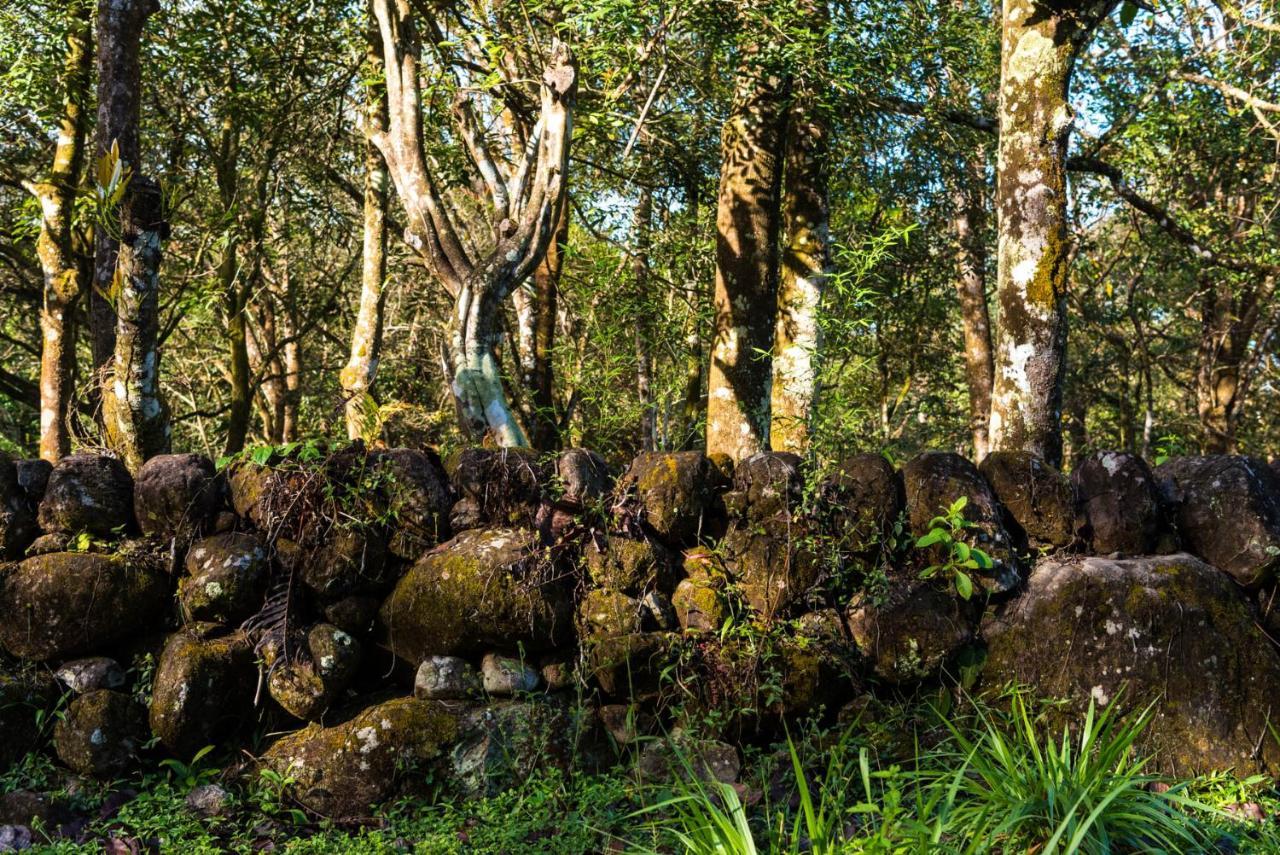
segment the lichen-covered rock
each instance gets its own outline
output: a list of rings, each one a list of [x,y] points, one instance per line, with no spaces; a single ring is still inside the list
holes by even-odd
[[[256,535],[241,531],[215,535],[196,541],[188,551],[185,564],[187,575],[179,581],[179,601],[186,619],[196,621],[208,621],[236,625],[257,611],[262,605],[270,575],[270,560],[266,547]]]
[[[741,761],[736,747],[723,742],[693,739],[680,732],[673,732],[671,737],[650,741],[641,753],[638,764],[638,770],[645,778],[655,781],[671,781],[681,778],[691,771],[700,781],[732,784],[737,780],[741,770]]]
[[[485,692],[494,696],[509,696],[535,691],[542,681],[539,671],[519,658],[495,653],[488,653],[483,658],[481,664],[481,681]]]
[[[550,475],[550,467],[531,450],[523,448],[488,449],[482,448],[467,448],[450,455],[445,464],[460,506],[450,516],[454,531],[481,526],[536,528],[538,513]]]
[[[86,453],[78,453],[60,459],[50,474],[38,514],[39,527],[46,532],[87,533],[107,538],[133,528],[133,481],[125,465],[115,457]]]
[[[646,452],[636,457],[618,483],[617,491],[623,512],[645,526],[668,547],[679,548],[692,544],[703,531],[724,483],[723,476],[700,451],[684,452]]]
[[[213,819],[227,816],[232,813],[235,803],[234,797],[224,788],[217,784],[201,784],[191,789],[184,801],[185,807],[195,815],[204,819]]]
[[[385,503],[385,511],[391,520],[388,549],[391,554],[406,561],[414,561],[428,549],[449,537],[449,514],[455,498],[449,479],[438,456],[431,452],[405,448],[396,448],[374,452],[374,458]]]
[[[975,604],[961,601],[932,582],[908,580],[892,586],[882,603],[865,594],[856,595],[846,612],[846,622],[852,638],[859,651],[869,660],[876,675],[889,682],[899,684],[914,682],[936,674],[938,669],[974,639],[977,620]]]
[[[373,532],[357,528],[341,527],[333,530],[323,545],[300,560],[299,565],[302,581],[313,591],[325,598],[340,598],[355,593],[368,593],[383,591],[388,583],[385,556],[386,545],[382,537]]]
[[[457,739],[458,720],[441,702],[402,697],[369,707],[349,721],[327,728],[315,724],[280,739],[263,754],[262,764],[293,781],[288,794],[306,808],[335,821],[354,821],[371,817],[373,806],[393,795],[404,776],[439,757]]]
[[[15,461],[16,474],[19,487],[26,497],[29,508],[34,513],[37,509],[44,496],[53,466],[49,461],[37,458],[19,460]]]
[[[677,558],[670,550],[653,540],[644,538],[632,539],[613,535],[599,543],[589,539],[583,548],[583,563],[592,582],[598,586],[637,596],[653,589],[670,594],[678,580]]]
[[[146,708],[128,694],[107,689],[100,689],[73,699],[54,728],[54,743],[59,759],[68,767],[79,774],[101,778],[115,777],[136,763],[139,750],[147,738]]]
[[[267,530],[270,522],[268,508],[269,498],[277,479],[275,471],[270,467],[256,463],[248,459],[239,459],[230,464],[226,471],[228,494],[235,512],[240,517],[248,520],[261,529]]]
[[[612,486],[612,479],[604,459],[594,452],[580,448],[572,448],[561,453],[556,460],[556,504],[579,513],[601,503]]]
[[[323,605],[323,612],[325,621],[334,625],[353,636],[363,637],[373,630],[382,601],[378,596],[356,594]]]
[[[643,701],[657,697],[662,687],[663,675],[677,659],[679,640],[675,633],[647,632],[592,640],[587,646],[588,658],[591,673],[605,694],[617,698],[628,697],[637,701]]]
[[[734,523],[721,543],[725,568],[741,588],[743,598],[765,621],[780,616],[794,603],[798,602],[818,580],[822,568],[813,550],[812,530],[805,520],[775,519],[746,523]]]
[[[1033,453],[1022,451],[993,451],[984,458],[978,469],[989,482],[1005,512],[1005,517],[1012,531],[1021,533],[1031,548],[1061,548],[1071,544],[1075,533],[1075,498],[1069,479]]]
[[[918,538],[930,532],[932,519],[945,514],[954,501],[963,497],[967,500],[962,514],[973,526],[964,530],[962,537],[969,545],[984,550],[993,561],[994,569],[971,573],[976,585],[993,594],[1008,592],[1019,584],[1019,568],[1009,535],[1003,525],[1001,509],[989,485],[972,463],[960,455],[948,452],[923,452],[907,462],[903,470],[906,506],[912,535]],[[934,546],[926,554],[927,563],[937,563],[945,559],[940,547]]]
[[[818,515],[823,529],[841,553],[862,556],[874,555],[885,544],[904,505],[903,487],[898,474],[890,463],[880,454],[860,453],[843,459],[821,482],[817,496]]]
[[[11,655],[39,661],[97,651],[105,645],[156,626],[169,599],[167,578],[141,558],[82,553],[51,553],[27,559],[0,572],[0,643]]]
[[[424,556],[401,578],[381,609],[380,616],[387,646],[401,659],[415,665],[431,655],[447,655],[522,644],[529,653],[548,649],[572,638],[573,606],[564,580],[539,547],[536,534],[526,529],[467,530]]]
[[[733,489],[724,496],[727,511],[739,520],[754,522],[789,516],[798,506],[802,497],[803,481],[800,470],[800,456],[787,452],[761,452],[747,458],[738,463],[733,472]]]
[[[165,454],[150,458],[140,468],[134,485],[133,504],[136,518],[143,534],[166,539],[177,537],[186,540],[203,532],[209,525],[221,502],[221,489],[212,460],[197,454]]]
[[[28,498],[19,481],[17,464],[7,455],[0,452],[0,559],[14,559],[20,557],[37,535],[35,516]]]
[[[236,732],[251,719],[257,675],[252,646],[242,632],[231,632],[212,624],[192,624],[170,636],[157,665],[149,719],[152,731],[167,748],[180,758],[189,758],[206,745],[213,744]]]
[[[60,691],[53,677],[44,670],[32,667],[8,668],[0,665],[0,735],[0,773],[7,771],[11,765],[38,748],[41,733],[38,725],[40,713],[49,714],[59,699]]]
[[[988,615],[982,629],[989,649],[982,682],[996,688],[1013,681],[1029,686],[1036,697],[1069,699],[1068,716],[1083,712],[1091,700],[1100,705],[1120,704],[1123,710],[1138,710],[1157,700],[1155,715],[1142,736],[1144,753],[1154,753],[1155,768],[1181,776],[1229,768],[1241,776],[1275,770],[1280,762],[1280,745],[1269,736],[1277,686],[1280,682],[1280,655],[1256,626],[1254,610],[1227,576],[1188,554],[1118,560],[1094,557],[1042,559],[1031,573],[1025,593]]]
[[[480,677],[474,668],[465,660],[459,657],[447,656],[433,656],[426,659],[421,663],[415,676],[414,691],[415,697],[431,700],[464,700],[479,695],[481,688]]]
[[[587,591],[579,605],[579,619],[582,635],[602,637],[631,634],[641,630],[641,607],[637,600],[621,592],[602,588]]]
[[[305,641],[299,640],[300,650],[291,652],[268,645],[265,657],[269,676],[267,684],[271,697],[289,714],[306,721],[318,721],[335,703],[357,675],[362,659],[362,648],[352,636],[329,624],[316,624],[306,634]]]
[[[729,608],[723,593],[724,584],[722,580],[708,574],[702,574],[681,580],[672,597],[672,602],[680,628],[687,631],[704,632],[719,632],[729,615]]]
[[[1152,472],[1143,459],[1125,452],[1102,451],[1085,458],[1072,471],[1071,478],[1084,524],[1083,536],[1092,553],[1102,555],[1115,553],[1138,555],[1150,553],[1156,546],[1160,531],[1161,506]]]
[[[1271,579],[1280,563],[1280,477],[1261,460],[1242,456],[1175,457],[1153,470],[1168,505],[1175,515],[1178,530],[1188,551],[1231,576],[1245,587],[1258,587]]]
[[[125,672],[115,660],[107,657],[90,657],[64,662],[55,672],[55,676],[62,685],[75,694],[84,694],[103,689],[118,689],[124,686],[126,679]]]

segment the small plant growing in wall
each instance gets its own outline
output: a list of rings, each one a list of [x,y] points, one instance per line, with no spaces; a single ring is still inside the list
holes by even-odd
[[[960,538],[965,529],[974,528],[976,524],[966,519],[962,514],[968,502],[967,497],[960,496],[941,514],[931,519],[929,531],[915,541],[915,549],[939,547],[945,557],[942,561],[928,566],[921,571],[921,579],[941,578],[953,585],[960,598],[967,600],[973,595],[973,582],[968,571],[989,570],[993,567],[993,561],[985,551],[964,542]]]

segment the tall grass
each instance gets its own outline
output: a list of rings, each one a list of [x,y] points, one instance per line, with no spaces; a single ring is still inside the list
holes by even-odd
[[[928,752],[917,750],[913,768],[877,766],[869,746],[859,743],[856,725],[827,754],[824,772],[817,776],[807,773],[800,746],[788,739],[789,758],[797,794],[795,809],[766,805],[752,812],[731,785],[697,780],[689,763],[677,784],[638,813],[659,849],[639,847],[636,852],[682,851],[695,855],[753,855],[758,852],[833,855],[844,853],[1025,853],[1048,855],[1123,853],[1178,853],[1214,851],[1202,818],[1216,811],[1188,796],[1184,785],[1153,787],[1159,778],[1146,772],[1150,761],[1136,750],[1136,743],[1151,720],[1151,708],[1126,718],[1091,705],[1083,720],[1058,732],[1036,720],[1022,694],[1014,692],[1005,711],[979,707],[971,717],[943,719],[943,743]]]

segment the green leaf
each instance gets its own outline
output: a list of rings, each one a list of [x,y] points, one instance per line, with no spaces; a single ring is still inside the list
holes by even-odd
[[[968,600],[972,596],[973,590],[973,584],[971,578],[966,574],[958,570],[955,572],[955,584],[957,592],[963,600]]]
[[[977,548],[972,548],[972,557],[977,561],[980,568],[989,570],[993,568],[994,564],[993,560],[987,552]]]
[[[1120,5],[1119,19],[1121,26],[1127,27],[1133,22],[1138,11],[1138,7],[1135,3],[1126,1]]]
[[[272,456],[274,449],[270,446],[261,446],[254,449],[251,454],[251,460],[258,465],[266,465]]]
[[[955,559],[962,563],[970,560],[971,547],[966,543],[958,541],[953,543],[952,548]]]
[[[948,534],[945,530],[938,528],[934,528],[927,533],[916,540],[915,545],[918,548],[924,548],[942,542],[948,538]]]
[[[962,495],[953,502],[950,507],[949,510],[952,515],[960,513],[968,504],[968,497]]]

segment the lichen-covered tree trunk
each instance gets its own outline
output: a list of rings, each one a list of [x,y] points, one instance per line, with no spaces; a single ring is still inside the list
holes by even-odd
[[[989,450],[988,430],[991,413],[991,400],[994,369],[991,342],[990,318],[986,292],[986,252],[983,242],[984,209],[982,187],[985,180],[980,160],[976,155],[965,162],[968,186],[958,187],[952,195],[955,208],[952,221],[956,242],[956,289],[960,305],[963,332],[965,373],[969,402],[971,431],[975,461],[984,458]]]
[[[519,329],[517,338],[521,385],[527,395],[522,417],[532,447],[539,450],[554,450],[560,448],[560,427],[555,405],[553,352],[555,343],[559,298],[559,287],[569,229],[569,206],[565,204],[552,242],[548,245],[545,256],[527,283],[513,293]]]
[[[70,434],[67,422],[72,397],[75,359],[74,308],[83,290],[85,270],[77,257],[73,228],[73,210],[85,152],[86,118],[83,105],[88,100],[93,57],[90,48],[92,8],[88,2],[68,5],[67,51],[63,61],[63,103],[53,164],[45,179],[31,185],[41,208],[41,230],[36,244],[43,277],[43,296],[41,312],[40,417],[40,457],[53,463],[70,452]]]
[[[1004,0],[999,108],[1000,136],[997,174],[999,323],[990,426],[990,445],[993,450],[1027,449],[1053,463],[1061,461],[1061,385],[1065,367],[1066,332],[1065,299],[1068,277],[1066,155],[1073,114],[1067,98],[1074,59],[1096,22],[1113,4],[1094,0],[1049,4],[1031,0]]]
[[[646,303],[650,295],[650,257],[653,202],[652,193],[648,188],[644,188],[633,214],[634,248],[631,260],[637,310],[633,332],[635,345],[636,391],[641,410],[640,429],[640,449],[650,452],[656,448],[657,416],[653,390],[653,360],[651,347],[652,325],[649,321]]]
[[[779,194],[785,118],[783,80],[760,65],[758,51],[747,49],[736,75],[734,102],[722,132],[720,181],[717,206],[716,277],[714,297],[714,334],[709,371],[707,414],[707,454],[724,454],[736,461],[769,448],[772,371],[769,355],[774,344],[778,273]]]
[[[159,382],[160,357],[158,348],[159,312],[159,271],[162,243],[169,229],[164,220],[161,190],[156,182],[143,176],[135,176],[123,206],[121,234],[117,257],[119,287],[115,307],[117,320],[110,389],[104,397],[104,419],[109,446],[120,455],[128,468],[135,473],[147,459],[170,449],[170,429],[167,410],[160,395]]]
[[[528,441],[508,403],[497,353],[501,332],[500,324],[501,302],[509,293],[502,284],[511,274],[500,270],[488,278],[464,285],[458,300],[450,332],[450,382],[463,430],[474,438],[489,435],[502,447],[528,446]]]
[[[387,235],[386,223],[388,178],[382,156],[371,143],[366,150],[363,214],[364,218],[362,256],[361,291],[348,362],[339,375],[344,394],[348,438],[355,439],[367,433],[368,421],[367,403],[371,397],[381,351],[384,320]]]
[[[790,111],[784,170],[783,224],[785,239],[781,257],[772,379],[770,440],[773,450],[803,453],[808,449],[816,400],[821,327],[819,313],[829,267],[829,221],[828,180],[829,134],[826,118],[813,87],[807,82],[799,84]]]

